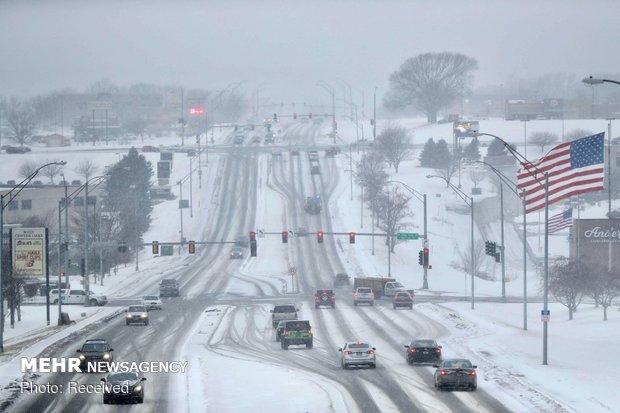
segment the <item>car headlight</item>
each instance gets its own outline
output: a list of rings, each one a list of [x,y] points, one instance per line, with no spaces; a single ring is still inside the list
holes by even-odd
[[[147,316],[147,314],[141,314],[141,318],[146,318]]]
[[[108,360],[110,358],[110,354],[109,353],[105,353],[103,356],[104,361],[105,360]]]
[[[131,314],[127,314],[126,317],[127,318],[132,318],[132,315]]]
[[[83,355],[79,355],[79,359],[81,360],[85,360],[85,356]]]
[[[138,386],[134,387],[134,391],[137,392],[141,391],[142,390],[142,386],[140,385],[136,385]]]

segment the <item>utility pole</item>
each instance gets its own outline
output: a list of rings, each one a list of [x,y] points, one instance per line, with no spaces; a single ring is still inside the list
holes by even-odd
[[[89,221],[88,214],[88,176],[86,176],[85,190],[84,209],[85,222],[84,227],[84,271],[85,275],[84,280],[87,297],[90,291],[89,283],[88,258],[89,249],[88,248],[88,219]],[[86,306],[90,306],[90,300],[86,299]]]
[[[64,260],[64,264],[65,282],[68,287],[69,283],[69,267],[68,263],[69,257],[69,249],[70,239],[68,219],[68,210],[69,206],[68,197],[68,183],[64,175],[63,176],[64,185],[64,194],[65,204],[64,208],[65,222],[64,221],[65,227],[65,237],[67,244],[67,248],[65,252]]]
[[[502,277],[502,298],[505,303],[506,301],[506,287],[505,280],[506,282],[505,271],[505,243],[504,220],[504,205],[503,186],[503,182],[501,178],[499,178],[500,182],[500,202],[501,236],[501,244],[500,253]]]
[[[105,112],[105,138],[106,146],[108,146],[108,110],[106,107]]]
[[[528,120],[526,119],[523,120],[524,130],[524,157],[527,158],[527,124]]]
[[[58,258],[58,270],[57,268],[58,276],[58,321],[58,325],[62,325],[62,320],[61,316],[62,310],[62,273],[61,269],[62,253],[62,226],[61,221],[62,201],[58,201],[58,246],[57,250]],[[67,202],[65,196],[65,208]],[[49,290],[48,295],[49,297]]]
[[[182,130],[181,137],[182,141],[182,145],[180,146],[184,146],[185,130],[185,124],[184,113],[185,115],[184,108],[184,91],[182,87],[181,89],[181,118],[180,118]]]
[[[193,177],[192,158],[191,156],[189,160],[190,166],[189,178],[190,194],[190,218],[193,218]]]
[[[428,242],[427,219],[427,195],[423,193],[423,211],[424,229],[423,227],[424,235],[424,243],[428,249]],[[428,290],[428,267],[426,264],[423,268],[423,285],[422,289]]]
[[[376,97],[377,89],[376,85],[374,89],[373,102],[373,140],[376,139],[376,125],[377,121],[376,116]]]
[[[470,197],[471,217],[471,308],[473,311],[475,302],[474,289],[474,280],[475,276],[474,275],[475,271],[474,258],[475,253],[474,250],[474,200],[473,196]]]
[[[183,234],[183,210],[182,206],[183,196],[183,190],[182,181],[178,181],[179,188],[180,194],[179,200],[180,220],[180,240],[181,244],[179,246],[179,256],[181,253],[184,237]]]

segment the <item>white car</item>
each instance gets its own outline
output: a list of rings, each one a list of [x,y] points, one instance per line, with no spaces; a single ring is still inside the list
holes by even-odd
[[[371,288],[367,287],[358,287],[354,294],[354,305],[356,306],[362,303],[368,304],[372,306],[374,305],[374,294]]]
[[[126,325],[135,324],[142,324],[148,327],[149,323],[149,319],[148,310],[144,305],[131,305],[125,312]]]
[[[107,297],[102,295],[98,295],[91,292],[89,293],[83,290],[71,289],[62,289],[62,304],[73,304],[84,305],[89,304],[92,306],[104,306],[107,302]],[[58,303],[58,289],[52,289],[50,292],[50,301],[53,305]]]
[[[348,342],[341,348],[339,350],[341,354],[341,366],[344,370],[351,366],[367,366],[371,368],[376,368],[376,359],[375,348],[370,345],[369,343],[357,341],[358,342]]]
[[[161,310],[163,305],[161,300],[159,296],[155,295],[146,295],[148,296],[143,296],[141,302],[148,310],[152,309],[156,309]]]

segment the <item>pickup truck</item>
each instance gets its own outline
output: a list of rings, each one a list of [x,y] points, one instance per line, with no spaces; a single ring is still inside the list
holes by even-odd
[[[98,295],[91,292],[89,293],[83,290],[69,289],[63,289],[61,299],[62,304],[73,304],[84,305],[89,304],[92,306],[104,306],[107,302],[107,297],[102,295]],[[52,289],[50,292],[50,300],[52,304],[58,304],[58,289]]]
[[[353,290],[355,291],[357,288],[364,287],[371,288],[376,298],[380,298],[382,296],[387,294],[385,288],[388,283],[393,287],[396,282],[395,278],[373,277],[355,277],[354,280]],[[393,295],[396,291],[393,292],[392,288],[387,292]]]
[[[273,310],[269,311],[272,313],[272,325],[275,329],[279,322],[285,320],[298,320],[298,309],[293,305],[276,305]]]
[[[393,297],[399,292],[406,292],[406,290],[404,286],[400,283],[396,281],[392,281],[390,282],[386,282],[384,288],[383,294],[388,297]]]

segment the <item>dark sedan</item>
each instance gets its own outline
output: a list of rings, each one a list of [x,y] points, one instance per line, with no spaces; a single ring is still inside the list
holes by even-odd
[[[403,307],[411,309],[413,308],[413,299],[409,292],[398,292],[394,295],[393,302],[393,308],[396,309],[400,307]]]
[[[423,339],[421,340],[412,340],[409,345],[405,345],[406,351],[405,355],[406,359],[409,364],[418,363],[431,363],[436,364],[441,363],[442,357],[442,347],[438,345],[435,340],[427,339]]]
[[[134,403],[143,403],[144,399],[144,382],[146,378],[140,378],[136,372],[126,372],[124,373],[109,373],[106,378],[102,378],[101,381],[104,382],[103,403],[106,404],[114,403],[120,401]]]
[[[472,391],[477,390],[477,379],[476,366],[466,359],[445,359],[442,363],[435,365],[436,369],[434,376],[434,383],[436,388],[440,390],[449,389],[464,389]]]

